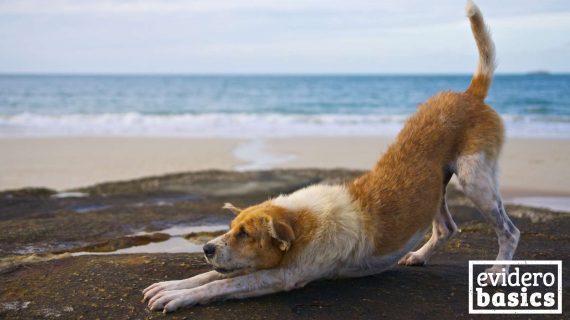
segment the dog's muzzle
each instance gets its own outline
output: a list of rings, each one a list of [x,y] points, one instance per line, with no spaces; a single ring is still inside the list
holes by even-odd
[[[209,259],[213,258],[216,252],[216,247],[215,245],[210,243],[206,243],[203,247],[203,250],[205,255],[207,259]]]

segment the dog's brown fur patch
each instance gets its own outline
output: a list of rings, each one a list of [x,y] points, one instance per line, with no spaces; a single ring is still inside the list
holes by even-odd
[[[438,212],[443,191],[445,170],[461,155],[468,155],[482,152],[489,158],[495,159],[498,155],[503,141],[504,130],[499,115],[479,98],[466,93],[443,92],[430,99],[418,108],[417,112],[409,119],[397,138],[378,162],[373,170],[360,177],[349,185],[350,192],[360,205],[367,224],[367,234],[374,237],[375,246],[378,254],[385,254],[400,248],[414,233],[428,227],[434,216]]]
[[[417,112],[411,116],[398,136],[395,143],[391,145],[372,171],[360,177],[349,185],[349,190],[360,206],[367,224],[366,233],[374,238],[375,247],[378,254],[386,254],[399,248],[416,232],[426,228],[430,223],[439,209],[445,185],[445,177],[453,168],[458,157],[482,153],[491,163],[498,158],[504,139],[504,129],[500,116],[489,106],[483,103],[490,87],[495,66],[494,61],[494,46],[480,11],[474,4],[469,3],[467,12],[479,53],[479,62],[469,87],[465,93],[451,92],[443,92],[431,98],[419,107]]]
[[[301,247],[313,238],[316,222],[315,217],[309,212],[290,212],[284,208],[274,205],[269,202],[264,203],[250,207],[240,212],[238,216],[232,221],[228,234],[227,243],[233,250],[234,254],[251,260],[257,269],[265,269],[274,267],[281,264],[286,252],[288,259],[294,258],[297,247]],[[277,224],[288,231],[281,231],[288,233],[292,231],[292,234],[280,235],[280,237],[293,237],[289,240],[291,247],[284,250],[280,247],[281,241],[286,239],[278,239],[270,233],[271,228],[276,229],[279,234],[279,228],[274,228]],[[247,236],[239,235],[243,228]]]

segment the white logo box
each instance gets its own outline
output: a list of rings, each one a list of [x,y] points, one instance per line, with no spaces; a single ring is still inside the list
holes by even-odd
[[[469,314],[562,314],[562,260],[484,260],[469,260]],[[558,309],[479,309],[473,309],[473,298],[474,294],[473,283],[473,265],[486,265],[491,266],[496,264],[503,265],[557,265],[557,274],[558,286],[557,290],[558,298]]]

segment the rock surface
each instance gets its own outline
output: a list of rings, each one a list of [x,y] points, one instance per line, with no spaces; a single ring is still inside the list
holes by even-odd
[[[278,170],[242,173],[215,171],[196,172],[99,185],[62,194],[47,189],[27,189],[0,192],[0,318],[13,319],[152,319],[165,317],[162,313],[149,311],[141,301],[143,288],[157,281],[185,278],[209,270],[200,254],[149,254],[72,256],[71,252],[85,249],[107,251],[162,239],[161,235],[132,240],[127,236],[140,231],[152,232],[180,224],[228,223],[233,216],[219,208],[225,202],[231,202],[238,206],[246,206],[315,182],[335,183],[355,177],[360,172],[343,170],[308,170]],[[450,188],[448,194],[451,211],[462,232],[436,253],[427,267],[395,267],[379,275],[357,279],[328,280],[312,283],[299,290],[246,300],[220,302],[179,311],[166,317],[176,319],[291,319],[306,318],[329,319],[377,318],[426,319],[459,318],[492,318],[492,316],[467,315],[468,260],[493,259],[497,250],[495,234],[460,191]],[[563,260],[563,310],[568,311],[570,307],[569,285],[570,277],[566,267],[570,261],[570,214],[508,205],[507,210],[523,234],[515,259]],[[553,318],[568,318],[566,313]]]

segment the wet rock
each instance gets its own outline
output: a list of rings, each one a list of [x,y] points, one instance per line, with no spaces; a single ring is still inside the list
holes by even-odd
[[[71,190],[89,196],[73,197],[52,197],[54,191],[31,192],[27,189],[12,191],[6,194],[21,195],[8,199],[0,197],[0,229],[4,231],[0,233],[0,257],[25,253],[59,252],[127,236],[137,230],[148,228],[158,230],[179,224],[226,223],[233,218],[233,214],[221,209],[224,202],[232,202],[240,207],[250,205],[282,193],[286,193],[316,182],[332,183],[345,181],[358,175],[360,171],[342,170],[307,170],[284,170],[249,172],[208,171],[178,174],[147,178],[123,182],[101,184],[93,187]]]
[[[11,199],[40,198],[44,198],[52,196],[58,193],[54,190],[43,188],[24,188],[22,189],[12,190],[8,190],[0,192],[0,199]]]
[[[159,191],[164,192],[178,192],[192,194],[216,196],[230,196],[254,194],[277,194],[292,191],[304,186],[321,181],[335,182],[349,179],[361,173],[361,171],[349,170],[316,170],[307,169],[303,170],[277,170],[241,172],[212,170],[181,174],[176,174],[146,178],[124,182],[99,184],[92,187],[78,189],[74,190],[94,195],[125,195],[151,193]]]
[[[231,202],[238,206],[247,206],[316,182],[343,182],[355,176],[360,172],[344,170],[280,170],[241,173],[217,171],[178,174],[117,183],[104,184],[73,191],[87,194],[80,197],[53,197],[53,192],[24,190],[0,193],[0,271],[0,311],[0,319],[164,319],[162,313],[149,311],[141,300],[141,291],[153,282],[186,278],[209,270],[201,254],[147,254],[71,256],[70,252],[90,250],[101,253],[166,239],[170,236],[155,232],[176,225],[189,225],[226,223],[233,218],[232,214],[220,209],[224,202]],[[167,317],[174,319],[330,319],[381,318],[420,319],[467,318],[467,276],[469,260],[494,258],[498,248],[495,233],[458,189],[450,188],[448,192],[451,212],[462,231],[438,251],[426,267],[395,267],[381,274],[365,278],[318,281],[298,290],[245,300],[220,302],[183,310]],[[570,219],[568,215],[549,211],[509,205],[507,209],[521,232],[521,240],[515,259],[563,260],[563,265],[570,264]],[[570,273],[563,272],[563,310],[570,310]],[[198,232],[185,235],[192,241],[203,242],[219,233]],[[110,206],[100,210],[78,213],[73,208],[91,205]],[[129,236],[142,230],[155,233],[133,237]]]
[[[11,256],[0,258],[0,274],[10,272],[22,267],[28,266],[36,263],[58,259],[66,258],[72,256],[68,253],[63,253],[59,254],[51,253],[44,253],[42,254],[36,254],[15,256]]]

